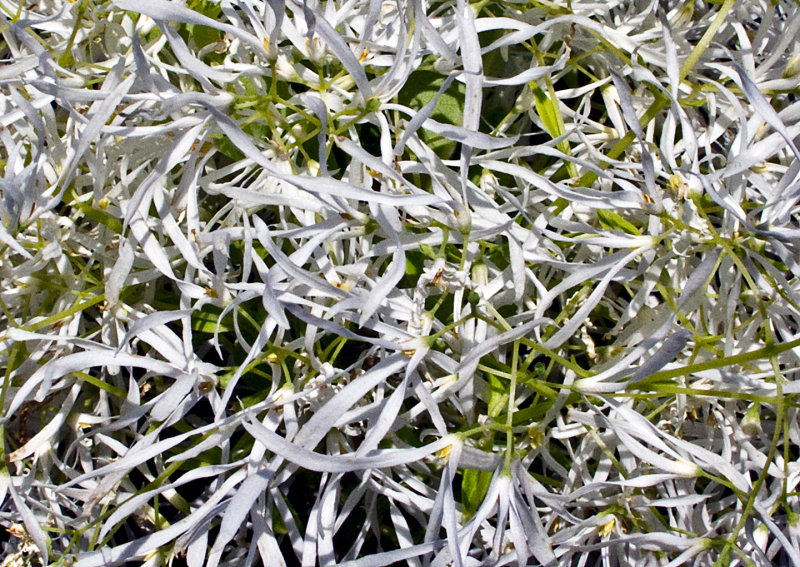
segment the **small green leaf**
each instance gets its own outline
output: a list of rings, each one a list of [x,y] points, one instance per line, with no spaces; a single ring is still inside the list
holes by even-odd
[[[410,76],[405,86],[398,94],[398,101],[403,104],[415,110],[420,110],[433,99],[444,82],[444,78],[441,74],[434,71],[417,71]],[[439,98],[431,118],[443,123],[461,126],[462,122],[466,87],[463,83],[454,82]],[[439,136],[421,128],[419,134],[421,139],[439,155],[443,157],[449,157],[456,148],[456,142]]]
[[[489,393],[488,414],[490,417],[495,418],[507,409],[509,396],[508,389],[509,383],[498,378],[492,374],[488,374]]]
[[[633,235],[641,235],[641,233],[637,227],[614,212],[606,209],[598,209],[597,212],[598,220],[603,227],[612,230],[616,230]]]
[[[424,259],[419,252],[413,251],[406,254],[406,276],[419,276],[422,272],[424,268]]]
[[[537,113],[542,120],[545,128],[552,138],[557,138],[566,133],[563,116],[559,107],[555,92],[551,80],[546,80],[549,95],[534,82],[529,83],[534,99],[534,103]],[[578,172],[574,164],[567,160],[564,164],[567,176],[578,177]],[[571,155],[571,150],[569,140],[563,139],[558,144],[557,148],[566,155]]]
[[[423,243],[419,245],[419,251],[426,257],[432,260],[437,260],[437,255],[435,251],[431,245]]]
[[[534,97],[534,102],[537,113],[542,120],[547,131],[554,139],[563,134],[557,115],[557,111],[553,102],[536,83],[532,82],[530,84]]]
[[[215,332],[227,332],[233,329],[230,325],[218,320],[218,313],[199,311],[197,311],[192,314],[192,322],[191,326],[193,331],[197,332],[213,334]]]
[[[123,233],[123,224],[118,218],[99,208],[93,203],[77,201],[73,193],[72,197],[75,199],[70,205],[96,222],[107,227],[117,234]]]
[[[217,150],[230,159],[234,161],[238,161],[244,159],[244,154],[229,140],[227,136],[220,134],[212,134],[210,137],[212,142]]]
[[[467,469],[463,471],[462,488],[462,510],[465,521],[472,517],[482,502],[487,492],[491,482],[492,476],[492,472],[471,469]]]

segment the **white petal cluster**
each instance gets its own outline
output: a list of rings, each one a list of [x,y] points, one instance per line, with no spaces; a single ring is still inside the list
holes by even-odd
[[[22,542],[5,547],[4,565],[240,565],[457,566],[498,565],[800,565],[800,415],[800,86],[800,6],[791,0],[452,1],[334,0],[0,0],[0,433],[0,526]]]

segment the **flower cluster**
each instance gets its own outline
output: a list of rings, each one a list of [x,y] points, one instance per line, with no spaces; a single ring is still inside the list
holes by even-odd
[[[0,362],[3,369],[0,525],[20,530],[42,564],[94,567],[137,561],[146,565],[390,565],[800,565],[799,519],[800,203],[800,9],[795,1],[594,1],[192,0],[0,0]]]

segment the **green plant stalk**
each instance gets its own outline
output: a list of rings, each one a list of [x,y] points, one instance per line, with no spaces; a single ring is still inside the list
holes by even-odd
[[[736,544],[736,540],[744,527],[753,510],[756,498],[768,475],[769,466],[773,462],[781,435],[786,408],[783,397],[783,385],[785,381],[774,356],[769,358],[775,375],[777,392],[775,429],[766,460],[764,468],[754,483],[748,497],[736,528],[731,534],[718,560],[714,563],[714,567],[724,567],[729,564],[730,552]]]
[[[549,357],[564,367],[573,371],[580,378],[587,378],[592,376],[591,372],[584,369],[580,366],[565,358],[558,354],[554,351],[532,340],[523,338],[522,341],[525,345],[538,352]],[[563,389],[564,385],[558,385]]]
[[[583,425],[587,432],[592,438],[604,454],[618,471],[621,477],[628,480],[629,476],[624,467],[614,455],[607,445],[598,434],[595,429],[595,428]]]
[[[534,378],[527,377],[523,381],[524,384],[548,399],[553,400],[557,397],[559,389],[551,388],[545,381]],[[479,364],[478,369],[484,372],[493,374],[494,376],[510,380],[512,379],[512,373],[503,372],[497,369],[483,364]]]
[[[436,303],[433,307],[427,314],[432,318],[434,318],[436,313],[441,306],[449,295],[449,290],[445,289],[443,293],[439,297]]]
[[[496,320],[491,323],[491,325],[497,328],[499,323],[501,331],[508,331],[512,330],[512,328],[505,319],[496,309],[491,303],[486,302],[482,306]]]
[[[797,519],[797,515],[791,508],[788,501],[788,480],[789,476],[788,465],[792,460],[790,453],[790,437],[789,432],[791,420],[787,419],[784,424],[783,440],[784,438],[783,448],[784,474],[782,496],[779,502],[783,505],[787,518],[787,522],[791,525],[796,526]]]
[[[472,318],[481,318],[475,313],[469,313],[458,320],[444,327],[432,335],[422,338],[427,343],[429,347],[433,347],[434,343],[447,333],[452,331]]]
[[[7,320],[7,324],[15,328],[20,328],[20,326],[9,311],[8,307],[0,296],[0,309]]]
[[[348,340],[347,338],[343,337],[339,337],[331,343],[325,350],[320,353],[319,358],[332,364],[334,363],[340,352]]]
[[[79,371],[75,371],[71,373],[80,380],[96,387],[123,400],[126,399],[127,395],[124,391],[104,381],[92,376],[85,372]]]
[[[720,485],[725,487],[735,494],[738,499],[743,503],[747,497],[747,494],[742,492],[735,487],[732,482],[725,478],[713,475],[701,469],[699,472],[698,476],[705,478]]]
[[[643,128],[665,108],[669,105],[669,98],[665,95],[659,93],[656,99],[646,111],[640,120]],[[635,139],[635,134],[629,129],[625,134],[612,148],[608,153],[609,159],[615,159],[621,156]],[[598,178],[598,174],[592,171],[583,174],[577,186],[584,187],[591,187]]]
[[[103,523],[114,510],[104,510],[88,527],[94,526],[95,528],[89,548],[90,551],[98,547],[103,547],[107,546],[115,534],[124,524],[124,522],[119,523],[111,529],[102,542],[98,542],[99,534]],[[182,463],[177,461],[168,464],[165,468],[154,480],[143,487],[123,502],[124,503],[138,495],[145,493],[158,487],[165,483],[171,475],[178,471]],[[185,513],[189,513],[189,506],[187,502],[181,498],[182,502],[176,502],[176,507]],[[199,440],[201,441],[213,433],[209,432]]]
[[[87,309],[105,300],[105,294],[101,293],[86,301],[75,304],[70,308],[55,314],[39,322],[23,327],[24,330],[30,332],[34,332],[44,327],[51,325]]]
[[[504,458],[504,465],[503,472],[510,475],[510,467],[514,451],[513,420],[516,400],[517,377],[519,362],[519,341],[513,342],[512,358],[511,379],[509,391],[508,405],[505,428],[506,428],[506,448]]]
[[[79,6],[75,24],[62,54],[58,59],[58,64],[64,68],[74,61],[71,55],[71,50],[74,44],[76,37],[89,3],[89,0],[83,0]]]
[[[767,404],[775,404],[777,400],[775,397],[755,395],[749,393],[733,392],[713,389],[703,390],[705,389],[686,387],[668,384],[654,384],[640,388],[640,382],[630,387],[633,393],[629,392],[612,393],[607,395],[614,397],[620,397],[626,399],[642,399],[659,398],[665,395],[683,395],[695,397],[710,397],[722,399],[729,399],[742,400]],[[646,391],[649,393],[635,393],[638,391]]]
[[[781,344],[772,344],[760,349],[726,357],[722,359],[717,359],[683,367],[657,372],[639,382],[635,385],[634,389],[639,389],[643,386],[654,382],[665,381],[680,376],[688,375],[700,371],[741,364],[755,360],[771,358],[781,353],[795,348],[800,346],[800,338],[795,340]]]
[[[22,362],[17,360],[20,356],[24,357],[23,349],[25,344],[21,342],[14,342],[10,348],[6,369],[3,381],[2,391],[0,394],[0,408],[5,408],[5,402],[8,391],[11,385],[11,375],[18,364]],[[8,475],[5,451],[5,424],[0,424],[0,474]]]
[[[693,50],[680,68],[679,73],[679,79],[681,83],[688,75],[707,48],[722,25],[735,4],[735,0],[725,0],[714,19]]]

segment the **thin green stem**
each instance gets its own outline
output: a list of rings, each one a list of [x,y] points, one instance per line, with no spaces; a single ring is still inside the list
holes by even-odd
[[[781,344],[772,344],[756,350],[729,356],[724,358],[711,360],[679,368],[661,371],[655,373],[635,385],[635,389],[640,389],[644,386],[652,383],[665,381],[680,376],[686,376],[697,372],[729,366],[742,364],[755,360],[765,360],[776,355],[800,346],[800,338],[795,340]]]
[[[508,406],[506,420],[506,448],[504,460],[504,471],[510,471],[510,465],[513,457],[514,449],[513,422],[513,418],[516,405],[517,376],[519,361],[519,341],[513,342],[512,355],[511,380],[509,388]]]
[[[777,450],[782,431],[786,408],[783,397],[783,388],[785,380],[780,370],[776,358],[771,356],[770,361],[775,376],[777,391],[777,397],[775,410],[776,414],[775,428],[763,470],[753,484],[745,503],[743,511],[735,529],[731,534],[719,558],[715,563],[713,567],[723,567],[729,564],[730,553],[752,512],[759,492],[769,474],[769,469],[774,460]]]

